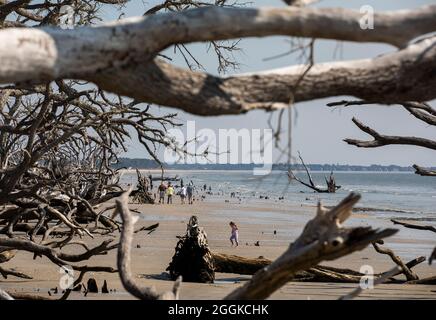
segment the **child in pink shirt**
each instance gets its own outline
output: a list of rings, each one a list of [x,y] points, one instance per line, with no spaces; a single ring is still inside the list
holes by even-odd
[[[239,245],[238,240],[238,228],[236,224],[232,221],[229,224],[231,228],[231,234],[230,241],[233,247],[234,243],[236,247]]]

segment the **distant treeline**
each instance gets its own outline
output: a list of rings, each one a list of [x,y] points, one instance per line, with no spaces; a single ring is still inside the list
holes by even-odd
[[[396,172],[402,172],[415,171],[410,165],[405,167],[396,165],[377,165],[375,164],[366,166],[360,165],[323,164],[308,164],[309,169],[313,171],[373,171]],[[260,165],[250,164],[170,164],[164,164],[164,169],[183,170],[251,170],[256,167],[260,167]],[[119,158],[120,162],[114,165],[115,168],[121,168],[156,169],[160,167],[157,162],[151,159],[127,158]],[[288,165],[283,163],[273,164],[273,170],[288,170]],[[291,169],[296,170],[300,170],[304,169],[302,165],[298,164],[291,165]]]

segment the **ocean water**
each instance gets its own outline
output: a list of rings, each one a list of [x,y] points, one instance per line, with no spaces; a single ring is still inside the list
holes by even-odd
[[[285,197],[281,202],[296,204],[314,204],[320,199],[324,205],[333,205],[337,203],[351,191],[357,192],[362,195],[362,199],[356,207],[365,208],[368,212],[389,217],[413,218],[432,221],[436,219],[436,177],[422,177],[410,172],[338,172],[334,174],[337,184],[342,186],[335,194],[315,193],[310,189],[294,181],[289,182],[286,172],[280,171],[274,171],[270,174],[265,176],[254,176],[252,171],[204,171],[169,171],[164,174],[170,177],[178,176],[184,179],[185,184],[192,180],[197,189],[202,189],[204,184],[211,187],[213,195],[221,194],[230,199],[230,192],[236,192],[241,201],[266,201],[260,197],[268,196],[272,204],[280,197]],[[325,176],[329,177],[329,172],[312,172],[313,181],[319,186],[325,187]],[[121,183],[136,183],[136,173],[125,173],[122,178]],[[304,172],[296,172],[298,177],[307,180]],[[160,176],[156,172],[152,172],[153,176]],[[153,183],[157,186],[160,182],[156,181]],[[142,171],[146,174],[150,173],[146,170]]]

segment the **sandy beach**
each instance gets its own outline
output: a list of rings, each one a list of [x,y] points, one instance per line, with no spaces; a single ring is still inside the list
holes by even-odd
[[[162,275],[171,259],[177,240],[176,236],[184,234],[190,215],[197,215],[208,236],[209,245],[212,251],[253,258],[261,256],[271,259],[277,258],[300,233],[304,224],[315,214],[315,206],[293,206],[274,200],[263,200],[255,199],[241,203],[237,200],[224,197],[213,197],[188,205],[181,205],[178,198],[173,205],[145,205],[131,204],[129,208],[141,211],[141,218],[136,227],[147,226],[159,222],[159,226],[153,233],[140,232],[135,234],[134,245],[132,252],[132,270],[134,275],[142,285],[155,286],[159,292],[171,289],[172,281],[167,280]],[[19,252],[16,257],[1,266],[7,268],[14,268],[33,277],[32,281],[19,279],[10,276],[7,280],[1,280],[2,289],[39,295],[52,298],[59,298],[62,294],[47,293],[52,289],[59,286],[59,281],[62,274],[57,266],[44,257],[34,259],[31,253]],[[272,295],[271,299],[336,299],[352,290],[358,284],[316,283],[290,282]],[[385,241],[386,246],[392,249],[406,262],[421,255],[428,256],[435,244],[435,240],[430,232],[413,230],[399,227],[400,232]],[[247,280],[249,276],[217,273],[215,284],[182,283],[180,299],[220,299]],[[436,299],[436,286],[427,285],[383,284],[362,293],[358,299]],[[377,254],[371,246],[362,251],[357,252],[337,260],[322,263],[328,265],[359,270],[363,264],[372,266],[375,272],[382,272],[394,267],[393,263],[388,256]],[[111,292],[107,294],[88,294],[85,298],[82,292],[73,292],[69,299],[133,299],[122,287],[117,273],[86,273],[84,283],[91,277],[95,278],[99,287],[106,281]],[[347,223],[351,225],[369,225],[373,227],[393,227],[392,223],[386,218],[374,216],[369,213],[355,213]],[[116,267],[116,250],[104,255],[96,256],[78,265],[96,265]],[[230,231],[228,224],[230,220],[236,221],[240,229],[240,246],[236,248],[230,247],[229,239]],[[436,274],[436,266],[424,262],[413,269],[422,279]],[[82,247],[73,245],[64,248],[65,252],[79,253],[84,251]],[[103,236],[96,236],[95,239],[86,239],[90,246],[98,245],[103,240]],[[115,233],[114,242],[118,241],[118,233]],[[258,240],[260,245],[254,245]]]

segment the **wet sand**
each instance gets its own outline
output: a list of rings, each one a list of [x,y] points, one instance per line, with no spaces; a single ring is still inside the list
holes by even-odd
[[[172,205],[144,205],[130,204],[131,209],[139,209],[142,218],[136,227],[159,223],[159,227],[152,233],[140,232],[136,234],[132,251],[132,273],[142,285],[154,285],[159,292],[172,288],[172,281],[157,279],[165,270],[172,257],[177,240],[176,235],[183,235],[190,216],[197,215],[201,226],[206,230],[211,250],[218,252],[250,257],[263,256],[270,259],[274,259],[284,252],[291,241],[299,235],[304,225],[315,214],[315,206],[291,206],[276,200],[246,199],[241,203],[236,199],[225,197],[208,197],[203,201],[197,202],[193,205],[181,205],[177,197]],[[14,268],[33,277],[30,281],[9,276],[7,280],[0,280],[0,285],[3,289],[20,292],[36,294],[48,297],[49,288],[59,287],[59,280],[62,275],[58,267],[44,257],[34,259],[31,253],[19,252],[15,258],[1,266],[5,268]],[[272,295],[271,299],[335,299],[351,291],[358,284],[311,283],[290,282]],[[436,243],[436,237],[430,232],[409,229],[398,227],[400,231],[394,236],[385,241],[386,245],[394,250],[405,262],[421,255],[428,256]],[[180,299],[220,299],[247,280],[249,276],[217,273],[215,284],[182,283]],[[436,285],[415,285],[383,284],[371,290],[365,290],[359,299],[436,299]],[[328,265],[359,270],[362,265],[371,265],[376,273],[385,271],[393,267],[393,263],[388,256],[377,254],[371,246],[363,250],[337,260],[322,263]],[[96,273],[86,273],[84,283],[91,277],[95,277],[100,288],[105,278],[112,292],[108,294],[89,294],[85,297],[81,292],[73,292],[69,299],[133,299],[123,288],[118,274]],[[380,216],[376,217],[367,212],[357,212],[348,220],[347,225],[370,225],[374,227],[396,227],[386,217]],[[96,256],[77,265],[99,265],[116,267],[116,250],[106,255]],[[230,231],[228,224],[230,220],[236,221],[240,229],[240,246],[232,249],[229,241]],[[430,266],[426,261],[413,269],[422,279],[436,274],[436,265]],[[81,246],[67,246],[63,250],[74,253],[84,252]],[[86,239],[90,246],[98,245],[103,239],[100,235],[93,239]],[[51,295],[51,299],[61,297],[61,292]],[[114,242],[118,240],[118,233],[115,233]],[[253,246],[258,240],[261,246]]]

